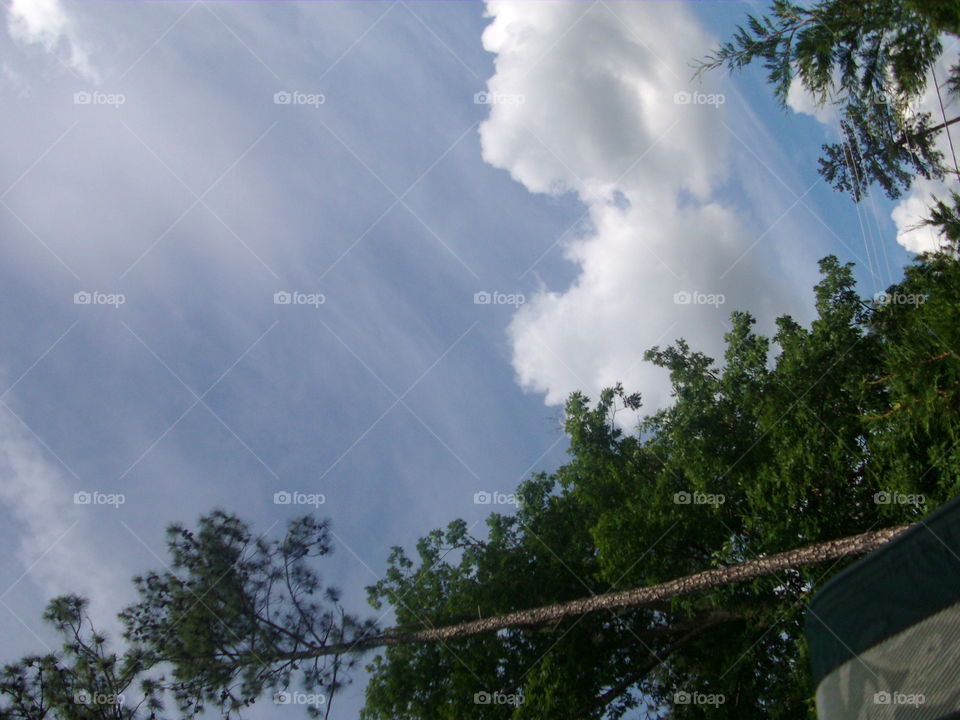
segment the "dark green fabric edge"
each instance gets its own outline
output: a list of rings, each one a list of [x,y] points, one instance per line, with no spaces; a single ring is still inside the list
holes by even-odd
[[[960,498],[954,498],[895,539],[844,570],[829,581],[813,599],[807,610],[805,624],[815,684],[839,666],[873,646],[938,612],[960,601]]]

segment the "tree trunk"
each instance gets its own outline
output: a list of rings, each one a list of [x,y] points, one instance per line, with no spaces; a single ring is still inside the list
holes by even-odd
[[[541,625],[600,611],[642,607],[658,601],[681,596],[727,584],[770,575],[788,569],[869,553],[905,531],[910,526],[897,526],[820,543],[725,567],[703,571],[656,585],[602,594],[571,601],[517,611],[478,620],[410,632],[391,630],[353,642],[312,648],[280,655],[271,661],[284,661],[308,659],[326,655],[337,655],[379,647],[414,643],[439,642],[507,629]]]

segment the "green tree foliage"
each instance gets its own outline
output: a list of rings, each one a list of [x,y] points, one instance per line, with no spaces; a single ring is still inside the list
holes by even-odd
[[[531,718],[551,720],[635,717],[813,718],[812,692],[801,620],[805,599],[848,561],[810,555],[770,573],[737,577],[737,564],[917,520],[960,490],[960,261],[947,253],[921,256],[907,268],[903,280],[869,302],[857,294],[850,266],[825,257],[815,295],[816,319],[807,327],[784,315],[771,339],[756,334],[750,314],[733,312],[721,364],[682,342],[648,351],[647,360],[669,371],[675,403],[644,418],[635,432],[624,432],[616,421],[619,411],[641,409],[640,398],[615,386],[593,402],[575,392],[565,407],[570,460],[555,472],[537,474],[519,486],[517,512],[488,516],[485,533],[475,533],[460,519],[421,538],[414,557],[394,547],[383,579],[368,589],[374,608],[393,612],[397,624],[386,631],[344,613],[335,590],[323,587],[314,565],[331,549],[328,525],[309,517],[296,519],[280,539],[257,538],[243,521],[219,510],[202,517],[195,531],[175,524],[168,531],[169,568],[135,577],[139,600],[121,614],[127,644],[117,652],[87,622],[83,599],[56,598],[44,616],[65,637],[61,652],[24,658],[0,672],[0,720],[192,717],[207,709],[236,718],[256,701],[291,688],[333,697],[362,653],[385,645],[371,661],[364,719]],[[716,567],[722,582],[628,606],[601,603],[578,616],[551,610],[555,604],[666,582]],[[551,612],[489,632],[432,639],[416,633],[546,606]],[[327,701],[306,711],[329,716]]]
[[[194,717],[209,708],[234,718],[261,696],[291,687],[300,688],[325,701],[305,706],[310,715],[329,714],[331,696],[346,682],[357,657],[346,657],[356,639],[376,632],[375,625],[344,613],[336,588],[324,588],[312,564],[331,550],[328,524],[308,516],[292,520],[284,537],[271,541],[253,535],[248,525],[229,513],[215,511],[200,518],[196,531],[174,524],[168,529],[169,568],[133,578],[140,601],[121,613],[127,647],[123,653],[108,651],[106,637],[93,631],[85,614],[85,600],[70,596],[53,600],[44,617],[65,637],[61,653],[27,658],[5,667],[0,677],[0,720],[18,720],[164,717],[165,700],[173,699],[177,717]]]
[[[153,572],[133,579],[141,601],[120,614],[126,628],[125,637],[135,648],[144,650],[151,662],[171,665],[172,682],[168,684],[182,715],[195,715],[209,704],[227,714],[244,709],[267,691],[286,690],[297,672],[302,690],[330,698],[347,678],[346,672],[357,662],[353,657],[344,658],[342,648],[376,629],[373,623],[346,614],[339,603],[339,590],[323,586],[312,561],[332,551],[328,523],[306,516],[290,522],[285,538],[269,541],[253,535],[248,525],[232,515],[217,510],[201,519],[196,533],[177,524],[168,529],[169,570],[161,573]],[[307,705],[310,714],[329,713],[330,703]]]
[[[566,407],[571,460],[554,474],[537,476],[520,487],[521,504],[515,515],[491,515],[485,540],[471,538],[462,520],[425,536],[412,559],[396,547],[385,579],[370,588],[373,603],[389,603],[402,625],[429,627],[511,611],[566,598],[655,583],[817,542],[913,520],[960,492],[960,358],[960,267],[950,255],[924,256],[908,268],[904,280],[870,303],[859,298],[850,267],[830,257],[821,262],[823,278],[816,288],[817,316],[809,328],[783,316],[772,340],[756,335],[750,315],[734,312],[722,366],[682,342],[648,352],[647,359],[669,370],[676,404],[645,418],[636,434],[623,434],[614,421],[616,410],[640,404],[618,387],[604,392],[595,405],[576,392]],[[801,621],[805,598],[843,563],[800,568],[633,610],[604,613],[438,644],[391,647],[373,661],[364,717],[368,720],[466,718],[617,718],[633,707],[676,717],[782,718],[813,717],[812,694]],[[475,693],[498,693],[501,700],[523,696],[523,703],[476,704]],[[723,705],[705,705],[683,700],[723,696]],[[902,501],[923,494],[925,505]]]
[[[952,205],[941,199],[936,201],[931,209],[931,213],[924,224],[937,228],[941,235],[949,241],[948,250],[956,254],[960,249],[960,194],[952,191],[951,196]]]
[[[909,188],[914,177],[942,178],[947,171],[942,154],[933,146],[937,133],[956,120],[909,112],[910,103],[920,98],[928,85],[932,65],[942,53],[941,35],[960,33],[960,15],[956,3],[933,0],[821,0],[805,6],[786,0],[774,0],[766,16],[749,15],[746,24],[700,64],[700,71],[723,66],[737,71],[756,61],[762,62],[777,99],[785,107],[792,82],[799,81],[820,105],[835,103],[840,113],[841,142],[823,145],[819,171],[834,188],[847,192],[858,202],[874,183],[893,199]],[[950,67],[947,89],[954,94],[960,93],[960,62]]]
[[[102,718],[126,720],[138,717],[159,707],[161,690],[157,682],[141,675],[148,665],[141,651],[133,651],[121,656],[109,650],[106,637],[93,629],[85,613],[87,601],[75,596],[64,596],[51,601],[43,618],[60,632],[64,639],[60,653],[24,657],[18,662],[6,665],[0,673],[0,717],[4,720],[41,720],[45,718],[68,718],[72,720],[90,720]]]

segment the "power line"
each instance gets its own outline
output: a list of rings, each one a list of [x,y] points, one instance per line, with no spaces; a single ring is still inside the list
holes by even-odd
[[[939,84],[937,82],[934,65],[931,61],[931,71],[944,125],[947,135],[949,145],[954,163],[957,178],[960,179],[960,166],[958,164],[951,133],[949,125],[946,118],[945,111]]]

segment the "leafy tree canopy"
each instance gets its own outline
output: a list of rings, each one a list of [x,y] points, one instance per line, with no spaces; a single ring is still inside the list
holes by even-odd
[[[259,699],[292,689],[316,693],[324,700],[306,708],[311,714],[329,716],[333,698],[362,652],[386,645],[371,661],[365,720],[472,718],[619,718],[631,711],[675,717],[813,717],[812,693],[801,623],[804,599],[845,563],[791,566],[776,574],[624,609],[612,609],[440,641],[409,641],[402,634],[670,580],[829,540],[914,521],[960,491],[960,261],[944,253],[919,257],[886,293],[866,302],[856,293],[850,265],[828,256],[815,292],[816,317],[809,327],[782,316],[772,339],[756,335],[750,314],[733,312],[723,361],[719,364],[683,342],[649,351],[646,359],[669,371],[676,403],[645,418],[635,432],[625,433],[615,421],[618,410],[641,408],[641,399],[618,386],[604,391],[595,403],[575,392],[565,407],[570,461],[553,473],[539,473],[520,486],[515,514],[491,514],[480,538],[460,519],[421,538],[413,557],[394,547],[385,577],[368,590],[373,608],[393,611],[397,625],[388,632],[343,611],[337,590],[323,586],[314,564],[331,550],[328,525],[309,516],[292,521],[284,537],[266,541],[233,515],[218,510],[202,518],[194,531],[176,524],[168,530],[169,568],[134,578],[139,600],[121,614],[127,647],[117,652],[88,624],[84,600],[71,596],[54,599],[44,617],[64,635],[62,651],[24,658],[0,671],[0,718],[7,720],[192,717],[209,708],[234,718]]]
[[[960,491],[960,360],[960,266],[947,254],[922,258],[908,268],[903,281],[868,303],[855,290],[851,267],[830,256],[821,262],[822,279],[816,288],[817,317],[808,329],[784,315],[772,340],[755,334],[751,315],[734,312],[722,366],[683,343],[647,352],[647,359],[669,370],[676,404],[645,418],[636,434],[624,434],[613,420],[616,409],[640,404],[619,387],[605,391],[595,405],[576,392],[566,406],[571,461],[554,473],[538,475],[520,487],[522,503],[515,515],[491,515],[485,540],[474,539],[460,519],[422,538],[414,558],[395,547],[387,576],[369,590],[374,604],[390,603],[402,625],[440,625],[614,589],[647,585],[815,542],[917,519]],[[602,613],[535,629],[526,628],[436,645],[392,647],[373,661],[365,718],[616,718],[640,704],[670,711],[670,717],[814,717],[801,621],[804,598],[839,567],[807,567],[636,610]],[[477,692],[525,698],[520,704],[474,704]],[[685,702],[686,693],[726,698],[718,707]]]

